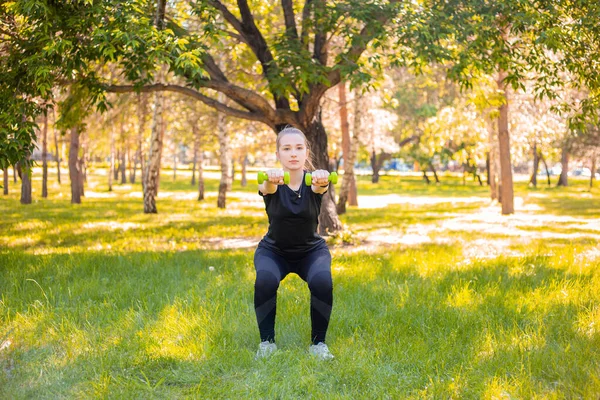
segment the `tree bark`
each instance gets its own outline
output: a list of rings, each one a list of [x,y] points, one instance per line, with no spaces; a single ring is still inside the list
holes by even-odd
[[[316,169],[323,169],[331,171],[329,164],[329,158],[327,140],[327,135],[322,120],[321,112],[319,111],[309,127],[304,128],[304,132],[308,140],[312,147],[311,149]],[[329,185],[329,189],[323,196],[319,221],[318,234],[326,236],[331,233],[342,230],[342,225],[336,210],[335,201],[334,185]]]
[[[248,158],[247,153],[244,153],[243,159],[242,162],[241,181],[241,185],[242,187],[246,187],[247,185],[247,170]]]
[[[423,169],[422,172],[423,174],[423,178],[429,186],[430,183],[430,180],[426,173],[426,169]],[[464,178],[464,173],[463,176]]]
[[[48,182],[48,170],[47,155],[48,149],[47,142],[48,120],[47,111],[44,115],[44,126],[42,132],[42,164],[43,168],[42,185],[42,198],[48,198],[47,180]]]
[[[9,193],[9,188],[8,190],[9,181],[8,170],[9,169],[5,168],[3,170],[3,193],[4,195],[8,195]]]
[[[565,144],[562,149],[561,160],[561,173],[558,181],[557,186],[568,186],[568,175],[569,153],[569,149],[567,144]]]
[[[487,183],[489,187],[490,185],[491,176],[491,172],[490,167],[491,169],[490,160],[490,153],[488,152],[486,152],[486,173]]]
[[[79,137],[81,157],[77,161],[78,165],[79,175],[80,185],[79,183],[80,196],[83,197],[85,196],[84,189],[85,185],[84,184],[86,180],[86,157],[87,147],[82,133]]]
[[[32,181],[31,183],[32,167],[25,167],[20,163],[20,170],[21,174],[20,175],[22,184],[21,185],[21,193],[20,204],[32,204]],[[27,160],[30,159],[28,155]]]
[[[127,153],[129,152],[128,145],[128,141],[126,140],[125,133],[124,122],[122,119],[121,123],[120,134],[122,145],[120,164],[121,184],[126,184],[127,182],[126,174],[127,168]]]
[[[230,185],[229,168],[230,163],[228,134],[226,124],[226,115],[221,112],[217,112],[217,130],[219,145],[220,156],[221,178],[219,188],[217,206],[219,208],[226,208],[226,195],[227,189]],[[223,97],[220,93],[219,97]]]
[[[137,141],[138,145],[137,156],[137,160],[140,164],[140,170],[142,177],[143,182],[144,160],[144,145],[143,147],[144,139],[144,134],[146,122],[147,108],[147,99],[146,95],[142,94],[138,94],[138,134]],[[136,171],[134,167],[133,181],[131,182],[135,184],[136,176]],[[145,185],[142,181],[142,187]]]
[[[342,146],[344,165],[344,173],[337,205],[337,213],[340,215],[346,213],[346,203],[353,194],[355,204],[357,202],[356,195],[356,187],[353,169],[354,161],[356,154],[355,147],[353,142],[357,142],[356,137],[352,141],[350,137],[345,82],[341,82],[338,86],[338,90],[340,106],[340,115],[342,135]],[[357,129],[356,111],[355,112],[354,131],[356,136]]]
[[[156,92],[154,101],[155,107],[153,115],[151,139],[149,151],[149,159],[146,166],[144,182],[144,213],[157,213],[156,200],[160,176],[160,166],[162,150],[163,108],[163,104],[164,100],[162,92]]]
[[[205,190],[203,176],[203,165],[204,155],[202,150],[201,143],[199,143],[200,150],[198,156],[198,201],[203,201],[205,196],[204,192]],[[200,141],[200,137],[198,135],[198,141]]]
[[[235,160],[232,155],[230,158],[231,160],[231,169],[230,178],[228,182],[228,186],[227,189],[228,191],[232,191],[234,179],[235,179]]]
[[[113,177],[114,181],[118,181],[119,177],[119,172],[121,168],[121,149],[117,149],[116,152],[115,163],[115,167],[113,171]],[[118,160],[118,165],[117,163]]]
[[[80,144],[78,127],[71,128],[71,133],[68,163],[69,167],[69,175],[71,183],[71,204],[81,204],[81,193],[82,189],[80,188],[82,181],[80,175],[80,171],[79,156],[78,156]]]
[[[537,175],[539,167],[539,155],[537,149],[537,143],[534,143],[533,148],[533,155],[534,159],[533,160],[533,172],[530,179],[529,183],[533,185],[535,187],[537,187]]]
[[[547,177],[547,185],[550,186],[551,184],[550,172],[548,168],[548,166],[542,152],[540,150],[539,155],[539,157],[542,162],[543,162]]]
[[[433,163],[430,162],[429,165],[430,169],[434,175],[434,176],[436,183],[437,184],[441,183],[440,182],[437,172],[433,164]],[[481,184],[481,179],[480,182]]]
[[[597,158],[596,155],[593,155],[591,161],[591,173],[589,185],[590,191],[593,187],[593,182],[595,178],[595,174]]]
[[[193,147],[193,163],[192,174],[191,185],[194,186],[196,185],[196,170],[198,158],[198,153],[199,141],[196,124],[192,124],[192,128],[194,140]]]
[[[60,186],[61,182],[61,171],[60,166],[61,158],[61,154],[59,154],[59,148],[57,130],[55,125],[56,121],[56,118],[54,113],[53,122],[53,132],[55,147],[56,160],[57,174],[57,179]]]
[[[508,110],[509,101],[507,84],[504,80],[507,75],[504,71],[500,71],[497,82],[498,88],[503,92],[504,102],[499,108],[498,129],[498,135],[500,162],[501,186],[500,193],[502,208],[502,215],[514,214],[514,199],[510,144]]]
[[[173,146],[173,182],[177,181],[176,180],[177,164],[177,147],[178,147],[176,142],[174,139]]]
[[[112,126],[110,129],[110,161],[108,177],[108,190],[109,192],[113,190],[112,186],[115,167],[115,147],[114,132]]]

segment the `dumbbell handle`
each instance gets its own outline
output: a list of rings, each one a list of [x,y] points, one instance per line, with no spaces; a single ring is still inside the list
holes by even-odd
[[[263,182],[268,181],[269,178],[266,172],[260,171],[257,176],[257,180],[258,184],[262,184]],[[283,179],[285,184],[289,184],[290,182],[290,175],[288,171],[286,171],[285,170]]]
[[[336,172],[332,172],[329,174],[328,181],[334,184],[337,184],[338,180],[338,176]],[[305,176],[305,183],[307,186],[311,186],[312,184],[312,175],[309,173],[308,172]]]

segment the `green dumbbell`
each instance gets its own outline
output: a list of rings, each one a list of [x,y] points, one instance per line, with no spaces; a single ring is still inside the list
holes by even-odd
[[[334,184],[337,184],[338,180],[338,176],[336,172],[332,172],[329,174],[328,181]],[[312,175],[308,173],[305,176],[305,182],[307,186],[311,186],[312,184]]]
[[[257,180],[258,184],[261,184],[269,179],[267,174],[266,173],[267,172],[262,172],[258,172]],[[290,176],[289,172],[286,171],[285,170],[283,179],[285,184],[289,184],[290,182]]]

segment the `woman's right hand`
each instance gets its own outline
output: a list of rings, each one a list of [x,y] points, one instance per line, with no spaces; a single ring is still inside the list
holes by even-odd
[[[283,169],[270,169],[266,171],[266,173],[268,177],[268,182],[275,185],[283,185],[284,183],[284,173]]]

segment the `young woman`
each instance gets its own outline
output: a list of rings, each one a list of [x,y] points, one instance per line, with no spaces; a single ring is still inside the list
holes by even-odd
[[[312,327],[310,353],[324,360],[333,358],[325,342],[332,306],[331,254],[323,238],[316,233],[322,197],[327,190],[329,173],[323,169],[312,172],[312,187],[305,186],[305,168],[311,169],[310,153],[305,135],[298,129],[289,126],[278,133],[276,155],[284,169],[271,169],[266,172],[268,179],[259,185],[259,194],[263,197],[269,221],[269,228],[267,233],[258,245],[254,258],[256,273],[254,303],[261,341],[257,354],[257,358],[267,357],[277,349],[275,342],[275,324],[277,291],[280,283],[289,273],[296,273],[307,283],[311,294],[310,312]],[[284,172],[288,172],[290,177],[289,185],[283,184]]]

